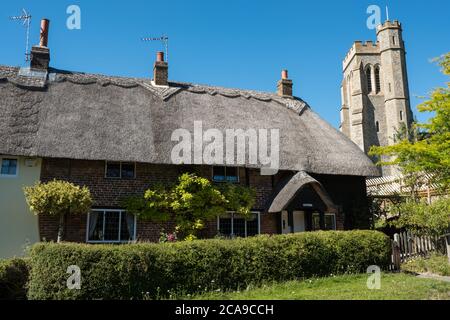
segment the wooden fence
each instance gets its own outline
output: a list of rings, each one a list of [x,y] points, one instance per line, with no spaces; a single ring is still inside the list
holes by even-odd
[[[409,231],[394,234],[394,237],[392,241],[392,262],[391,269],[395,270],[399,270],[401,263],[416,257],[420,256],[424,256],[431,252],[435,251],[438,249],[436,246],[438,242],[438,238],[432,239],[434,238],[423,236],[425,237],[421,237],[415,236]]]

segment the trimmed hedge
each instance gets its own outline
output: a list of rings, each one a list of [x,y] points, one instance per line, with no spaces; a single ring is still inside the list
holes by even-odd
[[[282,281],[315,276],[325,276],[334,274],[365,272],[369,265],[387,266],[390,261],[391,248],[389,238],[380,232],[372,231],[341,231],[323,232],[317,232],[270,236],[265,235],[246,239],[224,240],[217,239],[175,243],[153,244],[105,245],[40,243],[34,246],[31,251],[32,268],[28,295],[29,299],[129,299],[158,298],[166,296],[170,293],[185,294],[207,290],[243,288],[250,284],[260,284],[267,281]],[[66,281],[70,275],[66,273],[69,265],[78,265],[81,270],[81,290],[69,290],[66,286]]]
[[[15,259],[0,260],[0,300],[19,300],[26,299],[26,287],[28,280],[29,272],[29,268],[27,260],[19,258],[13,258]]]

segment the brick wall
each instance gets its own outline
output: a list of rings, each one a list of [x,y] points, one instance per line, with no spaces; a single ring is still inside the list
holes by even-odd
[[[211,178],[212,170],[210,166],[181,166],[146,164],[136,163],[136,179],[117,179],[105,178],[105,161],[95,161],[60,159],[47,159],[43,160],[41,175],[41,181],[46,182],[56,179],[66,180],[82,186],[88,186],[94,199],[93,208],[116,209],[121,207],[121,199],[131,195],[141,195],[150,187],[156,184],[169,184],[175,182],[180,174],[184,172],[195,172],[201,176]],[[281,172],[274,176],[261,176],[258,169],[239,169],[240,184],[256,188],[256,201],[254,210],[261,212],[260,229],[262,233],[274,234],[278,233],[280,215],[263,213],[269,201],[272,197],[275,187],[283,177],[292,173]],[[345,203],[345,210],[350,210],[348,203],[352,201],[356,195],[360,198],[364,189],[359,180],[364,181],[363,178],[336,177],[330,176],[315,176],[315,178],[322,182],[331,195],[336,204]],[[66,218],[65,231],[65,241],[86,242],[87,215],[71,215]],[[136,231],[137,239],[143,241],[158,241],[162,229],[170,233],[174,230],[174,223],[167,223],[159,224],[148,221],[138,221]],[[58,219],[47,216],[40,216],[39,221],[40,238],[48,241],[57,239]],[[217,221],[211,221],[201,233],[201,237],[212,237],[217,234]],[[351,224],[345,219],[344,214],[337,214],[336,219],[337,229],[351,228]],[[355,188],[363,189],[355,192]]]
[[[169,184],[175,182],[180,174],[187,171],[194,172],[203,177],[212,178],[212,169],[208,166],[179,166],[146,164],[136,163],[136,179],[119,179],[105,178],[105,161],[96,161],[61,159],[53,159],[45,158],[43,162],[41,176],[43,183],[56,179],[66,180],[81,186],[87,186],[90,190],[94,201],[93,208],[102,208],[106,209],[121,208],[121,199],[133,195],[141,195],[151,186],[157,184]],[[258,170],[240,168],[239,173],[239,184],[255,187],[257,194],[255,209],[263,210],[272,191],[272,178],[268,176],[260,176]],[[136,236],[138,240],[147,241],[158,241],[162,228],[167,232],[174,232],[175,223],[156,223],[148,221],[137,221]],[[71,215],[66,218],[65,231],[65,241],[84,242],[86,239],[86,231],[87,219],[86,215],[77,216]],[[47,216],[41,216],[39,220],[40,238],[49,241],[57,239],[58,219]],[[217,233],[217,222],[212,220],[200,234],[204,237],[214,237]],[[276,229],[267,227],[266,229],[275,233]]]

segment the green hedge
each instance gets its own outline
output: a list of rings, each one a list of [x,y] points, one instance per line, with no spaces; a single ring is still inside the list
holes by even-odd
[[[19,258],[13,258],[15,259],[0,260],[0,300],[19,300],[26,299],[26,287],[28,279],[29,273],[29,268],[27,260]]]
[[[203,240],[187,242],[156,244],[104,245],[69,244],[42,243],[34,246],[31,252],[32,269],[30,277],[28,297],[32,299],[141,299],[145,296],[153,298],[164,297],[169,293],[186,294],[206,290],[245,288],[249,284],[259,284],[266,281],[284,281],[303,277],[324,276],[335,274],[365,272],[369,265],[387,266],[390,260],[390,243],[388,237],[376,231],[333,231],[257,237],[232,240]],[[69,265],[78,265],[81,270],[81,290],[69,290],[66,286],[66,281],[70,275],[66,273]]]

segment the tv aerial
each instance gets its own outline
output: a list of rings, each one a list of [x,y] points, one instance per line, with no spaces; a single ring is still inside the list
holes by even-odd
[[[163,44],[165,51],[166,60],[168,63],[168,52],[169,40],[168,36],[164,35],[163,35],[159,37],[147,37],[141,38],[141,40],[146,42],[153,41],[159,41]]]
[[[10,19],[16,21],[21,21],[26,29],[26,40],[25,57],[25,61],[29,61],[30,60],[29,43],[29,37],[31,20],[32,16],[24,9],[22,9],[22,15],[18,16],[11,16]]]

